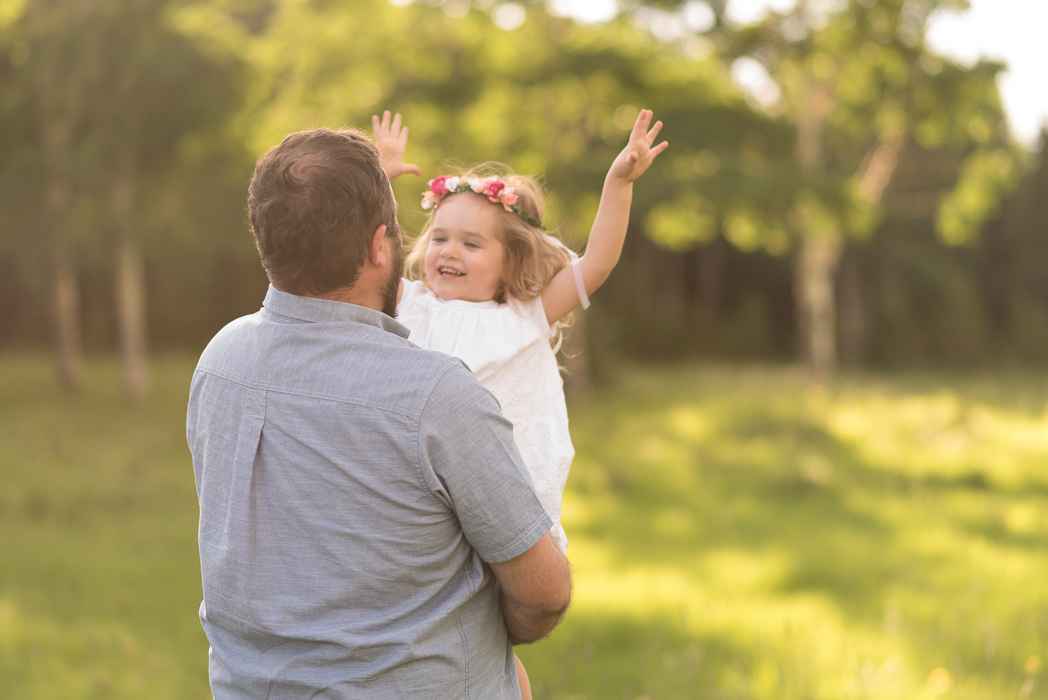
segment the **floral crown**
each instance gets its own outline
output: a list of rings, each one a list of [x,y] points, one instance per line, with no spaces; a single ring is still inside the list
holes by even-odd
[[[421,205],[423,209],[428,211],[436,208],[442,198],[448,195],[470,191],[486,196],[490,202],[502,205],[507,212],[514,213],[524,221],[544,231],[545,228],[541,221],[529,214],[519,203],[513,187],[508,187],[499,178],[494,176],[481,179],[473,178],[466,180],[456,176],[441,176],[429,181],[429,190],[423,193]]]

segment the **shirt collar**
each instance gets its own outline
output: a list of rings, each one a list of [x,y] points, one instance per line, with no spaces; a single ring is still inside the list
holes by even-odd
[[[371,325],[405,338],[409,337],[410,333],[409,329],[386,314],[376,310],[350,303],[312,297],[301,296],[281,291],[270,285],[263,303],[264,309],[269,313],[308,322],[356,322]]]

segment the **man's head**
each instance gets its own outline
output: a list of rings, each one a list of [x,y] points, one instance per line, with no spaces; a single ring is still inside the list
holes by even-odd
[[[399,282],[400,234],[395,202],[376,147],[362,132],[352,129],[293,132],[258,160],[249,189],[248,203],[251,228],[264,267],[271,282],[280,290],[299,295],[318,296],[356,284],[378,227],[385,226],[385,235],[392,238],[393,268],[381,292],[385,312],[392,316],[395,309],[396,286]]]

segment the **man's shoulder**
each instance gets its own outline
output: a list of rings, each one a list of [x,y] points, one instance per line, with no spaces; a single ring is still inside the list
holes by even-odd
[[[252,314],[245,315],[230,321],[217,332],[208,343],[201,355],[201,359],[220,352],[226,346],[237,343],[237,339],[250,331],[252,327],[257,326],[261,321],[262,309]]]
[[[371,325],[358,323],[320,324],[275,322],[260,312],[233,320],[217,333],[203,353],[197,366],[198,373],[217,375],[252,388],[393,407],[412,413],[420,412],[439,384],[443,391],[468,394],[482,387],[467,367],[457,358],[421,348],[404,338]]]

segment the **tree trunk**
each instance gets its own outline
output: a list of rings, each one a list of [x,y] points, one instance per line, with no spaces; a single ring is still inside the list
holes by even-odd
[[[56,176],[49,185],[48,198],[48,217],[54,238],[53,277],[53,302],[55,355],[60,386],[69,393],[79,388],[82,376],[82,350],[80,326],[80,296],[76,270],[62,241],[62,229],[67,221],[65,215],[71,195],[68,179]]]
[[[794,290],[799,316],[803,358],[811,376],[818,381],[828,381],[837,367],[835,278],[841,255],[842,242],[840,236],[823,236],[804,239],[794,261]]]
[[[129,396],[135,401],[143,399],[148,389],[148,371],[146,353],[146,311],[143,257],[138,247],[128,238],[123,238],[118,247],[116,265],[117,269],[115,280],[120,352],[125,388]]]
[[[54,311],[55,347],[59,382],[63,389],[71,392],[79,388],[82,376],[82,364],[80,326],[79,293],[76,272],[67,254],[60,252],[54,256]]]
[[[834,280],[841,253],[841,233],[826,233],[818,235],[805,235],[794,258],[794,292],[802,359],[815,381],[827,381],[832,375],[837,365],[836,336],[836,307],[834,289]],[[797,157],[802,171],[806,177],[818,177],[824,166],[824,153],[822,138],[825,121],[833,105],[833,98],[825,87],[817,84],[811,86],[804,102],[798,122]]]
[[[867,334],[867,315],[860,269],[854,251],[845,257],[840,270],[840,320],[841,324],[840,345],[843,360],[851,364],[861,364],[865,358]],[[881,202],[884,193],[892,179],[898,164],[899,155],[905,144],[904,134],[899,133],[884,134],[870,149],[860,169],[859,194],[868,204],[875,205]]]
[[[143,255],[131,235],[135,225],[135,177],[134,158],[128,155],[112,184],[111,197],[113,212],[121,234],[116,252],[115,296],[119,339],[119,346],[126,392],[132,400],[138,401],[145,397],[148,387],[148,372],[146,352],[146,308]]]
[[[71,79],[61,63],[59,51],[42,51],[43,65],[35,74],[34,94],[39,96],[41,105],[40,126],[42,161],[46,166],[50,180],[47,195],[48,221],[54,254],[53,262],[54,300],[54,339],[58,378],[63,390],[73,391],[79,388],[82,375],[82,353],[80,327],[80,297],[76,271],[65,244],[68,208],[73,195],[69,162],[76,116],[82,103],[78,82]],[[27,22],[31,25],[48,23],[48,10],[43,3],[28,3],[26,7]]]

